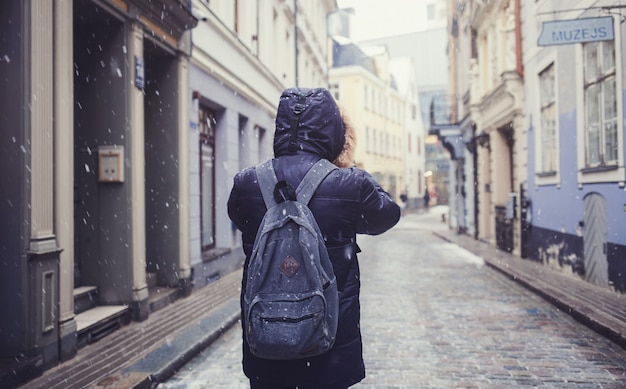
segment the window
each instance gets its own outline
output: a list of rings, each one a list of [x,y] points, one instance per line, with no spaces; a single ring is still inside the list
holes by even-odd
[[[217,121],[215,112],[204,106],[199,106],[199,113],[200,147],[200,183],[201,221],[201,240],[202,250],[207,250],[215,247],[215,192],[214,188],[215,180],[215,132],[217,125]]]
[[[257,132],[258,146],[258,150],[257,161],[263,161],[268,158],[265,155],[265,151],[266,147],[265,144],[267,141],[266,130],[263,128],[259,126],[255,126],[255,128]]]
[[[331,94],[332,94],[336,101],[340,101],[340,90],[339,83],[333,83],[329,85]]]
[[[251,148],[249,144],[248,123],[248,118],[242,115],[239,115],[238,125],[239,129],[238,133],[239,137],[239,170],[242,170],[247,167],[252,165],[253,162],[250,161],[251,157]]]
[[[614,41],[605,41],[584,44],[583,49],[585,118],[584,122],[585,144],[585,167],[589,168],[607,165],[616,165],[618,161],[618,121],[616,83],[615,48]]]
[[[366,109],[369,108],[368,92],[368,88],[367,85],[364,85],[364,106]]]
[[[540,92],[540,101],[541,133],[540,137],[541,141],[541,162],[541,173],[557,172],[557,160],[558,162],[557,144],[555,83],[554,62],[539,74]]]
[[[428,4],[427,7],[427,18],[430,22],[430,20],[434,20],[435,16],[435,5],[434,3],[432,4]]]

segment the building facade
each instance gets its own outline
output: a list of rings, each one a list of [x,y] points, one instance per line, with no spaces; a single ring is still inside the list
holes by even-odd
[[[197,21],[178,1],[70,1],[50,1],[11,1],[0,4],[3,39],[2,84],[9,93],[2,96],[2,152],[9,157],[2,174],[9,185],[3,185],[2,217],[7,220],[2,232],[2,260],[7,269],[0,275],[5,312],[1,321],[3,366],[12,365],[8,378],[15,379],[36,374],[74,356],[79,347],[127,323],[131,319],[144,320],[150,311],[149,275],[154,267],[174,269],[159,282],[185,290],[188,281],[186,221],[188,189],[183,178],[189,173],[177,162],[186,154],[188,69],[189,47],[186,33]],[[100,319],[92,327],[83,319],[86,309]],[[164,199],[177,206],[163,207]]]
[[[272,156],[273,117],[281,90],[294,85],[311,86],[327,85],[326,15],[337,7],[335,1],[312,2],[284,1],[251,2],[252,6],[226,1],[136,0],[94,0],[8,1],[0,3],[0,71],[3,90],[0,115],[3,131],[0,148],[4,155],[1,216],[5,220],[0,237],[1,256],[0,295],[4,304],[0,327],[0,381],[17,384],[75,356],[78,349],[134,320],[141,321],[167,303],[188,294],[240,266],[243,260],[240,239],[227,217],[226,202],[235,172]]]
[[[451,89],[442,110],[453,120],[438,122],[436,118],[437,106],[433,106],[435,113],[431,132],[439,136],[450,151],[454,162],[451,171],[451,190],[457,195],[451,207],[453,217],[452,223],[462,232],[466,232],[503,250],[520,255],[525,244],[521,219],[520,204],[525,203],[527,158],[526,131],[523,125],[524,103],[520,2],[516,0],[468,1],[450,1],[448,54],[450,58]]]
[[[195,286],[202,286],[242,265],[241,236],[232,227],[226,211],[225,202],[229,195],[233,176],[240,170],[270,158],[273,154],[273,139],[275,111],[281,92],[289,86],[314,87],[327,85],[327,69],[326,15],[336,8],[335,1],[314,2],[274,1],[243,3],[228,1],[193,1],[193,13],[201,20],[192,33],[192,50],[190,68],[190,134],[188,147],[190,170],[190,265]]]
[[[622,51],[624,35],[616,9],[621,7],[619,2],[603,2],[600,6],[592,1],[562,2],[538,1],[531,4],[515,0],[503,1],[451,1],[449,52],[451,60],[452,95],[458,119],[450,124],[473,157],[473,171],[467,170],[469,158],[465,158],[465,181],[474,184],[475,237],[522,257],[541,262],[550,267],[622,293],[626,291],[624,275],[625,241],[625,194],[623,85],[624,67]],[[592,30],[594,34],[576,34],[577,30]]]
[[[528,247],[528,256],[551,267],[576,274],[592,283],[608,287],[626,293],[626,204],[624,152],[626,147],[624,133],[624,102],[625,90],[623,82],[626,69],[624,61],[624,44],[626,37],[620,17],[613,15],[622,4],[616,1],[603,2],[601,7],[591,1],[558,2],[540,1],[522,6],[524,22],[524,56],[526,103],[524,125],[527,129],[528,149],[528,180],[527,195],[531,211]],[[568,21],[585,21],[602,33],[586,41],[576,40],[575,36],[549,34],[540,38],[545,23],[568,23]]]

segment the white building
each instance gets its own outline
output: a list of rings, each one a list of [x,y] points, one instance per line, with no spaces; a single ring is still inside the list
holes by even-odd
[[[302,1],[261,1],[241,3],[224,0],[194,0],[193,13],[201,20],[192,33],[192,46],[189,76],[190,120],[189,143],[190,187],[190,259],[195,285],[202,285],[224,273],[240,266],[243,259],[239,234],[232,226],[227,214],[226,203],[235,173],[244,168],[255,165],[272,156],[275,111],[281,91],[291,86],[312,87],[327,86],[327,67],[326,16],[337,7],[334,0],[314,2]]]

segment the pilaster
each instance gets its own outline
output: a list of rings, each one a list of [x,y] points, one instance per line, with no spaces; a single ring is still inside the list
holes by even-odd
[[[76,335],[76,323],[74,319],[74,298],[73,294],[74,282],[74,219],[73,166],[74,162],[73,153],[73,130],[74,126],[73,115],[73,46],[67,43],[73,41],[73,34],[72,23],[67,22],[72,19],[73,9],[73,0],[55,0],[54,5],[54,77],[55,81],[54,90],[54,178],[54,204],[55,212],[54,225],[58,246],[64,250],[60,252],[59,263],[59,318],[60,360],[68,360],[75,355],[77,350]]]
[[[132,243],[131,258],[133,290],[132,304],[133,316],[134,320],[142,320],[148,317],[148,289],[146,281],[146,255],[145,206],[145,164],[144,101],[143,91],[135,85],[137,67],[134,65],[137,59],[143,60],[143,26],[138,22],[131,22],[128,31],[128,39],[129,45],[128,60],[131,64],[130,69],[130,78],[128,83],[129,93],[129,130],[130,138],[129,143],[130,154],[125,158],[130,158],[131,211],[131,239]]]
[[[27,59],[25,102],[29,108],[26,112],[26,131],[30,130],[30,154],[26,161],[27,171],[27,197],[30,203],[26,212],[26,219],[29,223],[30,229],[27,254],[27,287],[24,302],[27,307],[28,316],[26,333],[29,333],[27,343],[31,353],[42,357],[42,365],[44,369],[53,366],[58,361],[59,273],[58,263],[60,254],[54,234],[54,167],[54,129],[53,125],[54,95],[54,75],[52,63],[54,58],[53,47],[53,39],[54,15],[52,2],[31,1],[26,4],[26,15],[30,27],[26,45]]]

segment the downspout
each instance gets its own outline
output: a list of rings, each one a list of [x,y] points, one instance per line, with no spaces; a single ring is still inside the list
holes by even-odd
[[[518,75],[522,78],[524,77],[524,73],[522,57],[522,51],[521,16],[521,0],[515,0],[515,33],[516,55],[516,71]]]
[[[476,136],[476,124],[472,124],[472,139],[474,143],[474,150],[472,154],[473,166],[473,176],[474,206],[474,239],[477,240],[479,239],[479,199],[478,176],[478,155],[477,151],[478,145],[475,140]]]
[[[261,0],[257,0],[256,3],[256,36],[255,34],[256,40],[256,56],[258,59],[260,55],[259,44],[260,39],[259,41],[260,25],[259,27],[260,22],[260,18],[259,1]]]
[[[297,1],[299,0],[294,0],[294,36],[295,58],[295,87],[298,87],[298,77],[299,79],[298,72],[298,37],[297,16],[298,10],[297,5]]]

